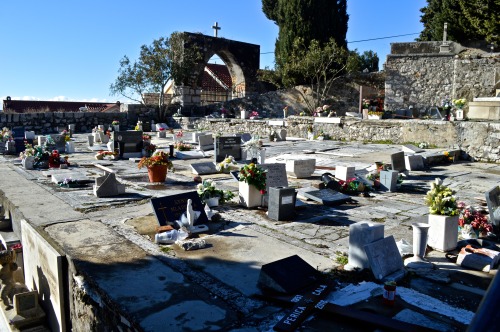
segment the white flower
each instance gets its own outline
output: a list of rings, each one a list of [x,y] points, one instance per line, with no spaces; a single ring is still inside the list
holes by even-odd
[[[442,180],[439,178],[435,178],[435,184],[438,185],[442,185]]]

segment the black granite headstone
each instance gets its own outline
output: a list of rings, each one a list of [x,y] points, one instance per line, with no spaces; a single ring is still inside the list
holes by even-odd
[[[402,172],[406,171],[405,156],[404,152],[402,151],[392,154],[391,155],[391,166],[392,170],[399,171],[397,172]]]
[[[17,126],[19,127],[13,127],[12,130],[12,136],[14,140],[15,148],[15,152],[18,153],[23,152],[25,149],[25,127],[21,126]],[[32,139],[30,144],[34,143]]]
[[[233,156],[235,160],[241,160],[242,156],[241,149],[241,137],[226,137],[222,136],[215,139],[215,162],[220,162],[224,160],[228,156]]]
[[[124,153],[141,153],[143,146],[143,131],[113,131],[111,134],[111,138],[114,143],[114,149],[118,151],[121,158]]]
[[[352,199],[349,196],[341,193],[330,189],[319,189],[321,190],[305,192],[302,194],[306,197],[323,204],[324,205],[337,205],[342,204]]]
[[[293,219],[295,215],[296,192],[294,188],[276,187],[270,187],[269,190],[268,217],[274,220],[280,221]]]
[[[151,203],[157,219],[160,226],[170,225],[177,229],[179,227],[176,222],[176,220],[180,220],[182,214],[186,212],[188,199],[192,199],[192,206],[194,211],[200,211],[201,213],[199,217],[195,220],[194,225],[203,224],[207,224],[208,219],[204,210],[204,206],[196,191],[187,192],[179,194],[160,197],[151,199]]]
[[[295,255],[270,263],[263,265],[261,269],[257,285],[261,289],[265,291],[270,291],[287,294],[294,294],[314,284],[318,283],[321,279],[321,274],[313,267],[297,255]]]

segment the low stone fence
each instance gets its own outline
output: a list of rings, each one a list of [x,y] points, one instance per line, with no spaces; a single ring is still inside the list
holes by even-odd
[[[407,120],[365,120],[342,118],[340,123],[315,123],[313,117],[297,117],[293,116],[286,119],[283,126],[268,124],[280,122],[285,119],[274,119],[252,120],[230,119],[197,118],[189,117],[173,118],[169,124],[175,128],[192,129],[222,134],[250,133],[262,137],[268,137],[273,130],[286,128],[288,137],[307,138],[308,128],[312,126],[314,133],[317,134],[321,131],[325,134],[329,135],[332,140],[395,144],[411,144],[427,143],[431,146],[442,148],[459,148],[467,154],[472,160],[490,162],[500,162],[500,123],[492,122],[459,121]]]
[[[105,125],[106,128],[111,125],[112,121],[119,120],[121,125],[127,125],[128,113],[124,112],[108,113],[86,112],[48,112],[44,113],[0,114],[0,128],[6,127],[11,128],[18,126],[24,126],[26,130],[35,131],[36,134],[48,134],[62,131],[64,129],[68,129],[68,124],[75,124],[76,128],[76,132],[89,132],[98,125]]]

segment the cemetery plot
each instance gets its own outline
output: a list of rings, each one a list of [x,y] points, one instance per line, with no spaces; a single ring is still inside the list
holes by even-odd
[[[217,174],[218,172],[213,162],[205,162],[203,163],[194,163],[190,165],[193,174],[202,175]]]

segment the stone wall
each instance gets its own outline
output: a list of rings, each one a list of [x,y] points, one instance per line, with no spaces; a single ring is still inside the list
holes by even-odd
[[[33,113],[11,114],[0,114],[0,127],[6,127],[10,128],[18,126],[24,126],[26,130],[35,131],[36,134],[48,134],[62,131],[64,129],[68,129],[69,124],[76,124],[76,132],[89,132],[98,125],[110,126],[113,120],[118,120],[122,126],[126,127],[134,124],[128,124],[128,113],[121,112],[117,113],[111,113],[57,112],[53,113]]]
[[[241,133],[249,133],[267,138],[273,129],[286,129],[288,137],[306,138],[308,126],[312,126],[315,133],[322,132],[329,135],[332,140],[366,143],[385,143],[390,144],[425,143],[441,148],[460,148],[473,160],[500,163],[500,123],[463,121],[459,122],[424,120],[363,120],[344,118],[339,124],[323,123],[314,123],[314,117],[299,117],[293,116],[286,119],[285,126],[269,126],[268,120],[214,119],[184,117],[180,118],[173,118],[170,125],[179,128],[207,131],[223,135]]]
[[[417,110],[422,110],[434,106],[440,106],[443,99],[447,98],[452,99],[465,98],[470,102],[475,97],[483,97],[494,96],[495,90],[495,73],[500,72],[500,53],[485,53],[474,50],[465,50],[461,45],[451,42],[450,47],[451,53],[439,53],[439,42],[423,42],[419,43],[399,43],[391,44],[391,53],[387,58],[385,66],[386,75],[385,96],[385,110],[396,110],[412,106]]]

